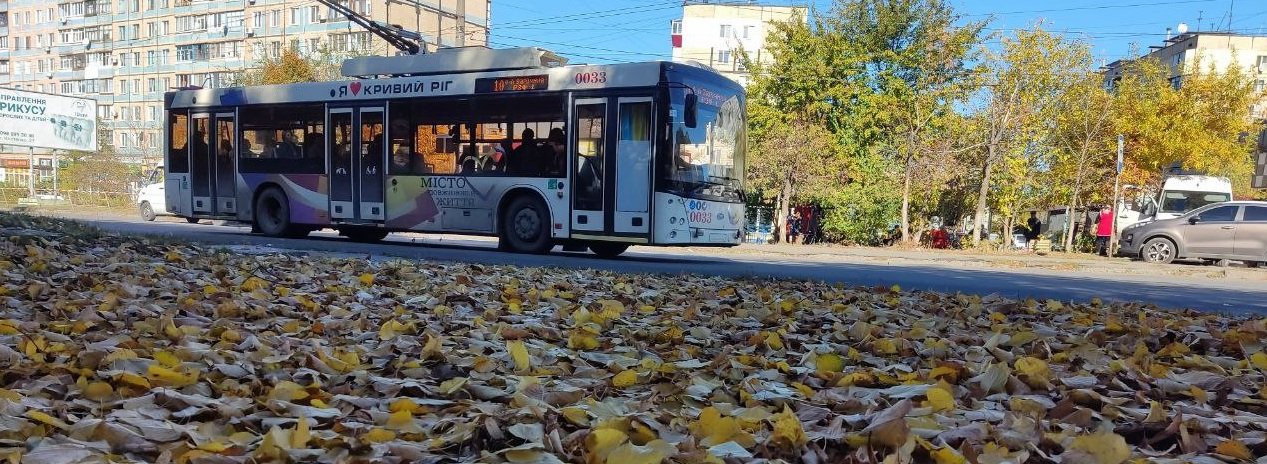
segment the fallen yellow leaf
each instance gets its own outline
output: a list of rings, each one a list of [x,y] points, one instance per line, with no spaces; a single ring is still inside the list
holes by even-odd
[[[508,351],[515,363],[516,371],[526,371],[530,369],[530,356],[522,340],[513,340],[506,343]]]
[[[636,384],[638,375],[636,371],[632,370],[625,370],[612,377],[612,385],[618,388],[625,388]]]

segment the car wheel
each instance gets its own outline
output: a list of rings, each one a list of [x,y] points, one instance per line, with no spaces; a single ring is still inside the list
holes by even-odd
[[[624,252],[629,248],[629,244],[606,242],[596,242],[588,244],[590,251],[602,258],[615,258]]]
[[[1140,252],[1142,260],[1152,263],[1170,264],[1176,257],[1177,250],[1174,243],[1166,238],[1159,237],[1153,238],[1145,242]]]
[[[139,208],[140,214],[142,219],[146,221],[154,221],[156,218],[156,214],[153,209],[149,202],[142,202]]]
[[[286,237],[292,235],[293,229],[290,220],[288,201],[284,193],[275,188],[269,188],[261,193],[256,200],[254,211],[255,212],[254,223],[262,234],[273,237]]]
[[[538,197],[530,195],[524,195],[513,199],[503,213],[502,221],[501,234],[510,250],[523,253],[540,254],[549,251],[553,246],[552,238],[550,234],[550,225],[551,221],[547,207],[543,201]]]

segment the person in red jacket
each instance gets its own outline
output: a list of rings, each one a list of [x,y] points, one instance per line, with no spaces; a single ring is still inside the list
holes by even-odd
[[[1095,252],[1103,256],[1108,256],[1110,239],[1113,233],[1113,213],[1111,208],[1106,206],[1101,208],[1100,212],[1095,221],[1097,225],[1096,230]]]

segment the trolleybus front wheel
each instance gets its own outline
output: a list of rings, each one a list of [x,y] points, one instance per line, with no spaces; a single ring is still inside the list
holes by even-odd
[[[552,238],[550,234],[550,225],[551,221],[547,207],[543,201],[538,197],[530,195],[523,195],[512,200],[503,212],[502,220],[501,235],[510,250],[525,253],[540,254],[549,251],[553,246]]]

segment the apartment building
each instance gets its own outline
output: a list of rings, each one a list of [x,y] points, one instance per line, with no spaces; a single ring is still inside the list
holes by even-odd
[[[0,0],[0,86],[30,91],[96,98],[104,136],[127,162],[154,166],[161,157],[163,92],[184,86],[221,87],[229,85],[236,73],[255,67],[265,58],[278,56],[288,46],[308,54],[322,49],[360,54],[393,54],[397,52],[383,40],[315,0]],[[487,45],[490,0],[339,0],[344,5],[368,18],[419,33],[428,47]],[[27,149],[0,146],[0,182],[13,181],[29,168]],[[51,154],[37,153],[37,175],[51,174]]]
[[[807,20],[809,10],[805,7],[774,6],[762,5],[751,2],[730,2],[686,1],[681,19],[673,20],[671,24],[672,47],[672,60],[677,61],[693,61],[710,66],[746,87],[750,76],[741,61],[741,50],[754,60],[760,62],[769,62],[770,58],[765,49],[765,40],[770,28],[770,22],[784,22],[794,19]]]
[[[1267,36],[1239,34],[1226,32],[1190,32],[1181,24],[1178,35],[1169,38],[1161,45],[1150,47],[1150,52],[1140,58],[1156,59],[1169,66],[1171,84],[1176,88],[1181,87],[1185,76],[1206,71],[1212,67],[1221,72],[1232,66],[1239,66],[1248,71],[1255,80],[1255,89],[1261,92],[1267,87]],[[1107,65],[1103,72],[1106,87],[1111,88],[1121,77],[1126,65],[1133,60],[1119,60]],[[1255,119],[1267,119],[1267,99],[1255,105],[1253,112]]]
[[[1155,59],[1169,66],[1171,85],[1177,88],[1181,87],[1186,76],[1207,71],[1212,68],[1220,72],[1237,65],[1247,71],[1254,80],[1254,89],[1264,97],[1251,107],[1251,117],[1261,124],[1267,124],[1267,70],[1267,35],[1251,35],[1226,32],[1188,32],[1185,25],[1179,24],[1179,35],[1168,38],[1162,45],[1150,47],[1150,52],[1142,57]],[[1258,164],[1250,184],[1255,188],[1267,188],[1267,127],[1259,133],[1255,156]],[[1104,68],[1103,73],[1106,88],[1111,88],[1121,78],[1128,60],[1120,60],[1109,64]]]

